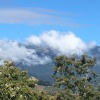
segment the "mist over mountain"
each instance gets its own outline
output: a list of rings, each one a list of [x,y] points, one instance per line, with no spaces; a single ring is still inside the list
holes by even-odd
[[[53,75],[54,59],[57,55],[59,55],[63,54],[68,56],[75,55],[79,56],[83,54],[86,54],[92,57],[96,57],[97,59],[97,65],[95,68],[95,69],[98,73],[100,70],[99,64],[100,58],[100,48],[99,46],[95,46],[95,43],[93,42],[86,44],[83,40],[76,36],[75,35],[73,32],[62,33],[57,31],[51,30],[52,31],[45,32],[38,36],[33,35],[26,39],[27,40],[23,43],[17,42],[19,41],[4,40],[0,40],[0,64],[2,65],[4,60],[10,60],[14,62],[18,67],[22,67],[20,68],[26,70],[30,73],[28,74],[31,75],[35,76],[41,80],[44,81],[48,82],[51,84],[53,80],[53,79],[51,76],[52,73]]]

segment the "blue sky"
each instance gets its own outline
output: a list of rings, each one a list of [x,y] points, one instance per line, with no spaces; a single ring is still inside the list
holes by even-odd
[[[24,41],[25,39],[26,38],[33,34],[34,35],[38,35],[45,31],[54,30],[61,31],[59,32],[64,32],[71,31],[75,33],[75,35],[79,37],[86,42],[96,41],[97,45],[100,45],[100,19],[99,21],[100,15],[100,0],[0,0],[0,39],[5,38],[13,40]]]

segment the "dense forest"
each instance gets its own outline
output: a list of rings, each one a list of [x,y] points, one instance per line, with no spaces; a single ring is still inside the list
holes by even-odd
[[[93,68],[96,63],[96,58],[89,58],[88,56],[84,55],[83,55],[79,58],[74,57],[76,56],[68,57],[64,55],[61,55],[55,58],[54,74],[53,72],[51,76],[52,77],[55,79],[54,85],[53,83],[52,86],[43,86],[39,85],[39,80],[37,79],[33,76],[29,76],[27,71],[22,71],[21,69],[17,68],[13,62],[9,61],[5,61],[3,65],[0,68],[0,100],[100,100],[100,88],[98,79],[98,75],[94,72]]]

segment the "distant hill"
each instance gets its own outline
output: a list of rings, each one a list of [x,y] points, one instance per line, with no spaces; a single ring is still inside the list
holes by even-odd
[[[50,47],[44,47],[30,46],[26,46],[27,48],[32,50],[32,49],[36,50],[36,54],[40,57],[45,56],[43,55],[48,56],[50,57],[52,61],[50,62],[45,63],[47,64],[40,65],[42,64],[33,65],[29,65],[29,66],[24,64],[21,62],[17,63],[17,66],[20,66],[22,69],[27,70],[28,70],[30,76],[31,75],[37,77],[40,81],[41,84],[48,85],[52,84],[54,80],[51,76],[53,72],[54,63],[54,59],[57,55],[57,51],[49,48]],[[97,64],[95,68],[94,69],[99,75],[100,73],[99,74],[100,70],[100,47],[98,46],[96,46],[96,47],[88,51],[86,54],[91,57],[96,57],[97,59]]]
[[[5,41],[1,40],[0,45],[0,65],[4,64],[3,63],[3,61],[8,60],[14,61],[14,62],[17,66],[18,67],[19,67],[24,70],[27,70],[28,71],[30,76],[34,76],[39,79],[41,84],[49,85],[53,83],[54,79],[50,76],[53,74],[54,60],[55,57],[60,54],[66,53],[70,56],[72,54],[77,54],[77,57],[80,57],[81,53],[84,53],[91,57],[96,57],[97,59],[97,64],[95,68],[94,68],[99,75],[100,69],[100,47],[98,46],[97,46],[93,48],[88,50],[89,51],[84,51],[83,49],[75,47],[75,49],[69,49],[70,47],[69,45],[68,52],[63,51],[58,49],[58,50],[51,47],[45,44],[37,45],[21,43],[14,41]]]

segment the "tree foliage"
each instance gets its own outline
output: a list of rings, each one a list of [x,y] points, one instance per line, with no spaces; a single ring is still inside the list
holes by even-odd
[[[92,70],[93,68],[96,63],[96,59],[94,58],[90,58],[85,55],[82,55],[81,58],[69,57],[62,55],[57,57],[56,56],[55,61],[54,76],[56,80],[56,82],[55,86],[61,88],[63,90],[58,97],[58,100],[100,100],[100,92],[97,90],[96,85],[96,80],[97,74]]]
[[[38,90],[38,93],[34,91],[35,84],[37,84],[38,80],[36,78],[32,77],[29,78],[27,72],[25,71],[21,71],[20,69],[16,68],[14,64],[13,63],[9,61],[5,61],[3,66],[1,67],[0,68],[0,100],[48,100],[48,96],[41,94]]]
[[[38,80],[37,79],[33,77],[29,77],[27,71],[23,71],[18,68],[10,61],[5,61],[3,66],[1,67],[0,68],[0,100],[100,100],[100,85],[98,88],[97,85],[97,80],[96,82],[97,75],[93,70],[93,68],[96,63],[96,59],[94,58],[90,58],[85,55],[83,55],[79,58],[74,57],[69,57],[62,55],[55,58],[55,62],[54,75],[53,75],[56,80],[56,82],[54,85],[59,88],[60,88],[61,91],[56,94],[55,93],[51,95],[46,93],[47,92],[36,90],[36,88],[35,87],[38,82]]]

